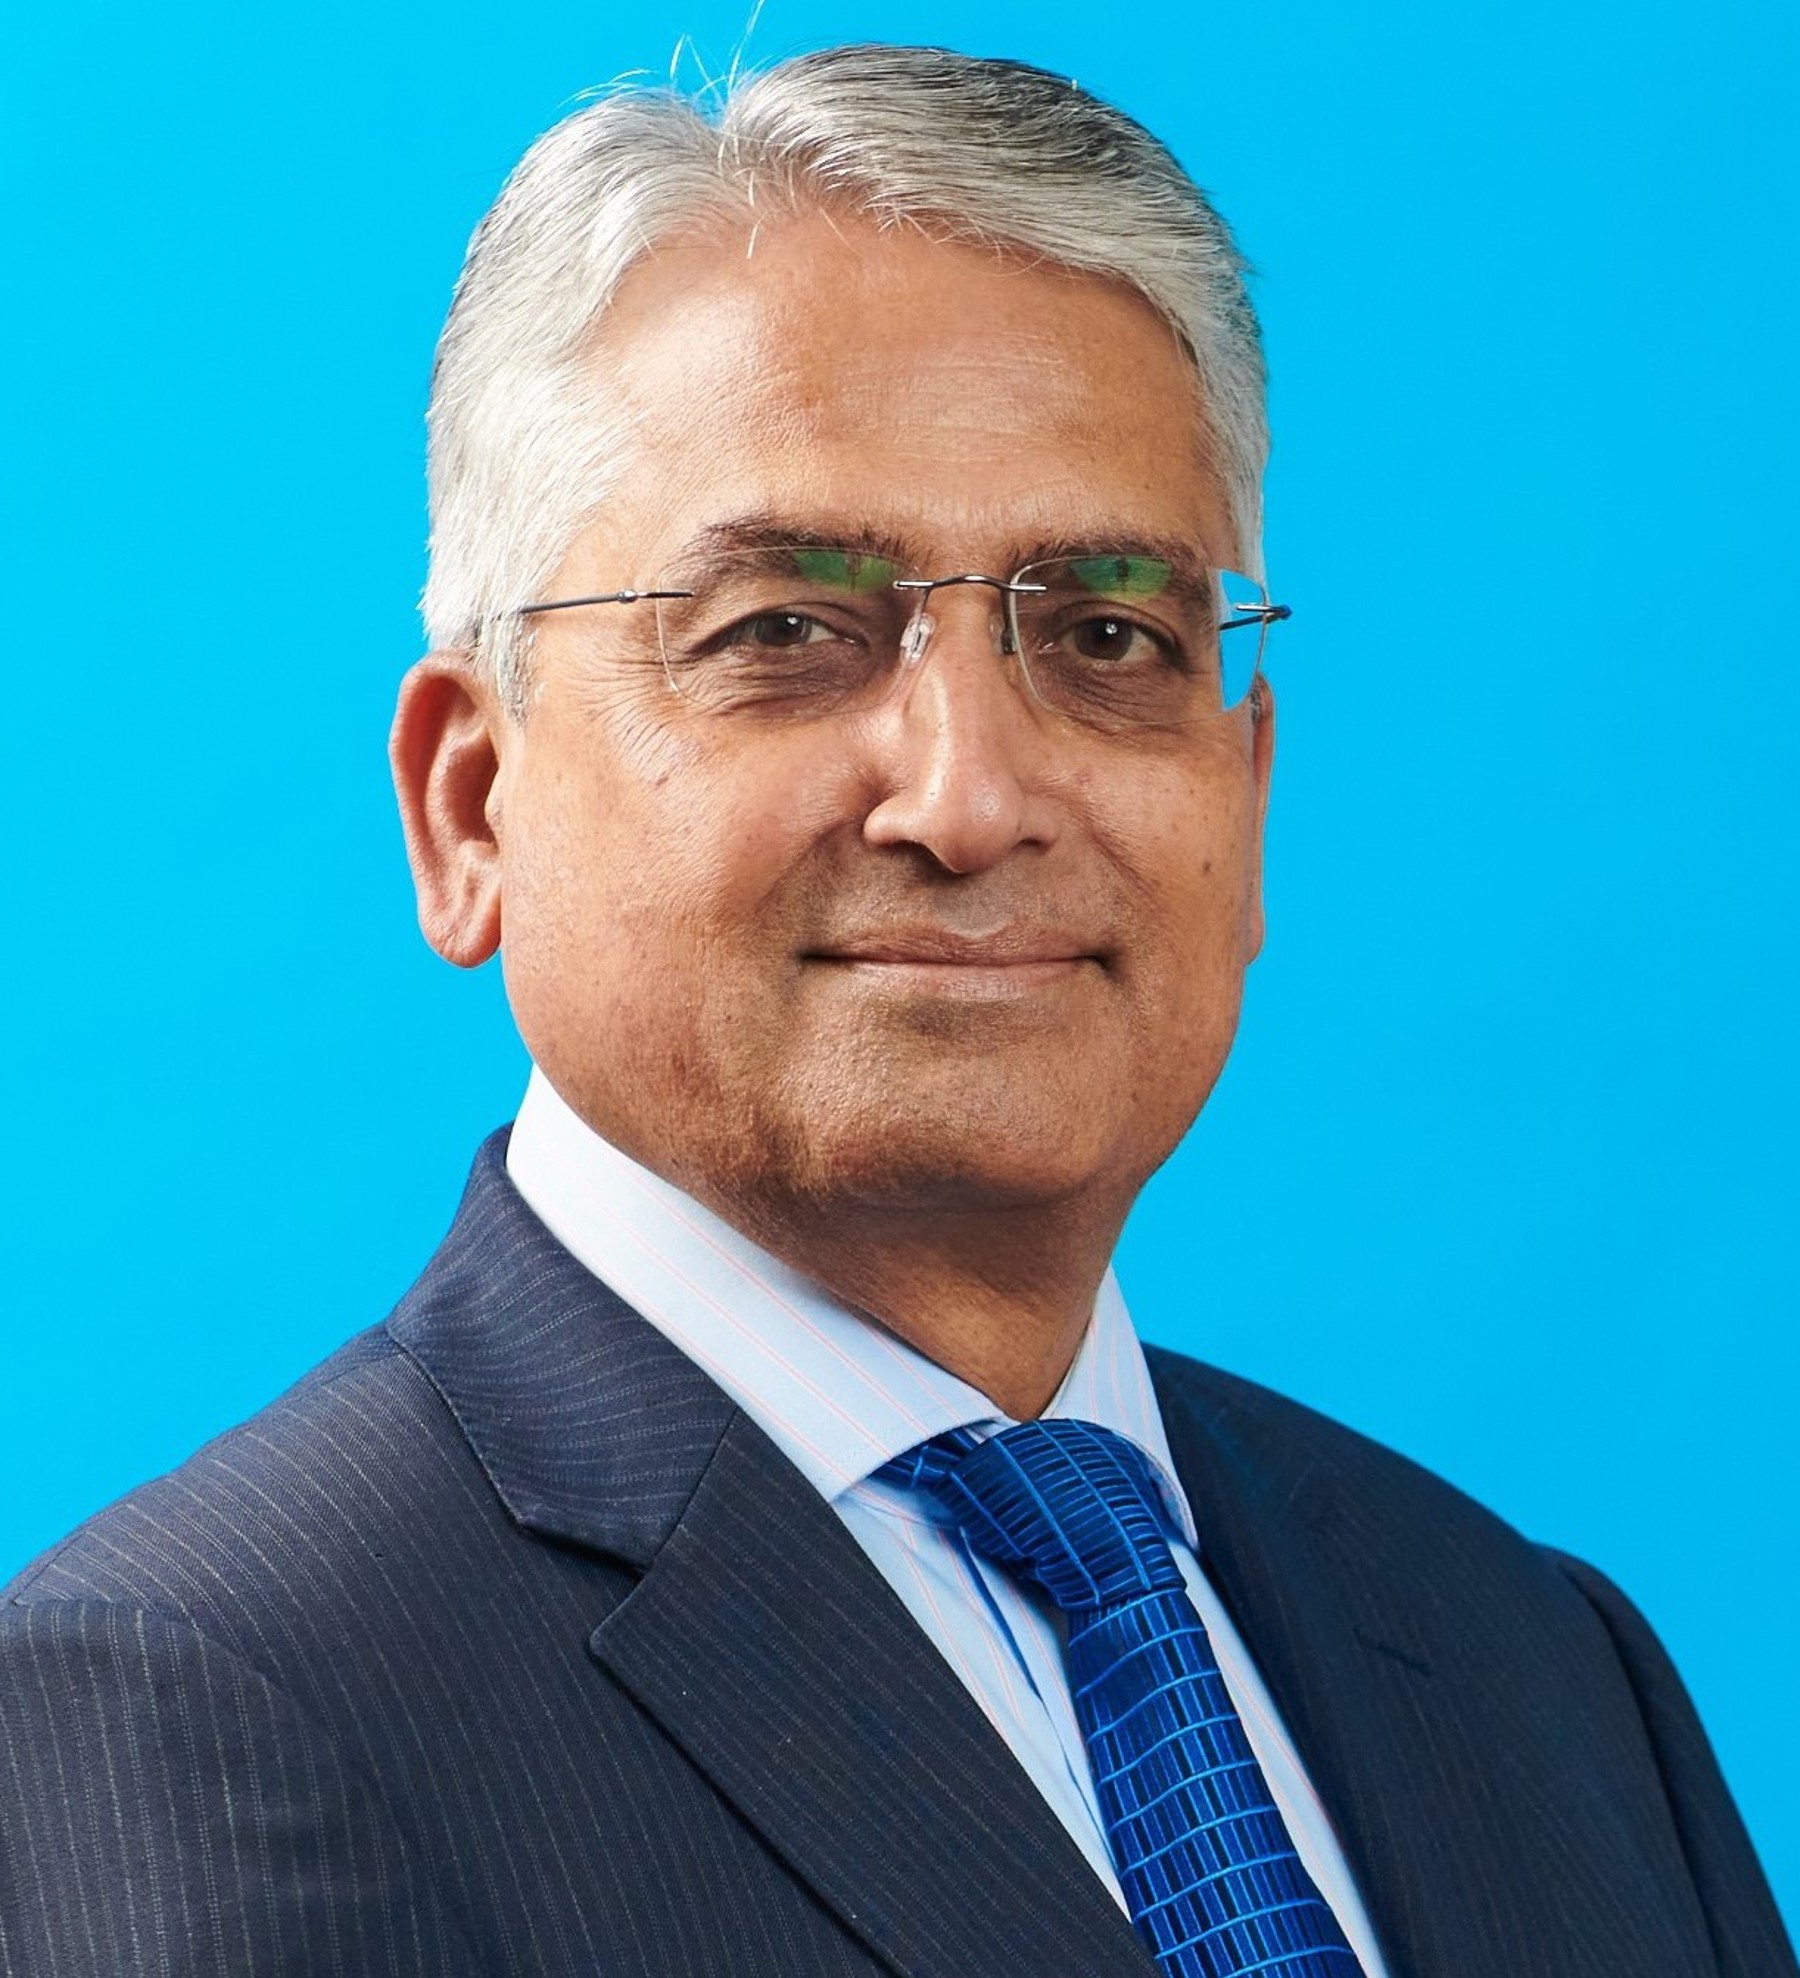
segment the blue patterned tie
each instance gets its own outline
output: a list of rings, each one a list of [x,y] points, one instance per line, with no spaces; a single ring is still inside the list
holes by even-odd
[[[973,1548],[1009,1571],[1040,1586],[1067,1617],[1066,1668],[1111,1849],[1133,1921],[1170,1978],[1360,1978],[1360,1967],[1294,1849],[1223,1683],[1211,1646],[1159,1524],[1156,1486],[1142,1454],[1123,1437],[1091,1423],[1054,1419],[1019,1423],[982,1442],[967,1430],[950,1431],[885,1464],[875,1475],[889,1483],[927,1489],[951,1511]]]

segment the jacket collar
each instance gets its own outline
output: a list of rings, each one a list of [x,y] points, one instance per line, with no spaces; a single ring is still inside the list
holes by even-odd
[[[871,1951],[907,1978],[956,1978],[998,1968],[1150,1978],[1155,1968],[1120,1912],[966,1691],[824,1500],[705,1374],[573,1259],[533,1215],[506,1177],[504,1130],[483,1144],[450,1236],[388,1327],[443,1396],[512,1517],[530,1531],[622,1560],[642,1578],[592,1633],[590,1652]],[[1633,1709],[1605,1633],[1556,1569],[1485,1513],[1395,1457],[1250,1384],[1154,1349],[1149,1356],[1177,1470],[1197,1513],[1206,1567],[1258,1661],[1357,1876],[1392,1978],[1593,1977],[1706,1969],[1652,1769],[1633,1793],[1595,1766],[1592,1714]],[[1636,1717],[1613,1728],[1618,1763],[1644,1750]],[[1516,1628],[1533,1631],[1524,1652],[1503,1640]]]
[[[1712,1969],[1638,1717],[1609,1642],[1550,1559],[1472,1501],[1400,1457],[1253,1384],[1152,1348],[1149,1356],[1178,1468],[1196,1509],[1206,1568],[1254,1654],[1356,1876],[1391,1978],[1641,1978],[1696,1978]]]
[[[1155,1970],[1135,1934],[975,1704],[824,1500],[706,1375],[568,1254],[511,1187],[502,1130],[483,1145],[449,1237],[388,1328],[443,1396],[510,1514],[529,1531],[624,1561],[640,1580],[593,1631],[589,1651],[870,1950],[906,1978],[965,1978],[970,1970],[1069,1971],[1146,1978]],[[1585,1770],[1588,1738],[1566,1665],[1546,1641],[1543,1693],[1496,1685],[1494,1670],[1516,1666],[1432,1600],[1444,1575],[1541,1609],[1544,1588],[1507,1585],[1529,1571],[1530,1548],[1417,1471],[1250,1384],[1153,1349],[1149,1356],[1178,1473],[1196,1511],[1207,1569],[1255,1655],[1355,1871],[1392,1978],[1610,1977],[1640,1968],[1613,1955],[1608,1891],[1631,1887],[1643,1941],[1679,1944],[1692,1930],[1678,1910],[1679,1861],[1657,1872],[1643,1813]],[[1619,1687],[1609,1652],[1595,1679],[1609,1701]],[[1532,1887],[1561,1891],[1549,1906],[1524,1899]],[[1694,1968],[1669,1950],[1670,1973]]]
[[[483,1143],[453,1228],[425,1276],[388,1321],[391,1334],[442,1395],[510,1514],[529,1531],[620,1559],[642,1577],[591,1633],[590,1652],[766,1841],[887,1966],[909,1978],[965,1978],[972,1970],[1077,1971],[1099,1978],[1153,1978],[1156,1967],[1124,1916],[965,1689],[820,1494],[706,1375],[574,1260],[533,1215],[506,1177],[504,1131]]]
[[[501,1128],[481,1145],[452,1227],[427,1271],[387,1321],[389,1333],[438,1389],[510,1514],[530,1531],[608,1553],[642,1572],[672,1534],[736,1408],[703,1372],[573,1259],[526,1205],[505,1173],[508,1128]]]

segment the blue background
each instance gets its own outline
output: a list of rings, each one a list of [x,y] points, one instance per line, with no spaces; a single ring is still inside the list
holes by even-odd
[[[1143,1330],[1296,1393],[1436,1467],[1534,1534],[1595,1558],[1643,1604],[1685,1669],[1791,1920],[1800,1919],[1795,1628],[1800,1616],[1800,1465],[1795,1458],[1796,742],[1795,35],[1790,7],[1526,4],[1099,9],[1062,0],[771,0],[750,46],[756,60],[837,38],[937,39],[1070,72],[1162,133],[1232,217],[1257,263],[1275,384],[1270,569],[1297,612],[1271,661],[1283,712],[1268,875],[1271,927],[1236,1056],[1202,1124],[1138,1209],[1122,1267]],[[426,368],[466,237],[515,157],[583,88],[635,67],[664,74],[682,29],[716,73],[745,23],[739,0],[653,0],[633,8],[312,3],[303,8],[65,6],[16,21],[0,136],[11,298],[0,318],[13,464],[4,495],[12,856],[5,996],[6,1242],[0,1576],[84,1514],[250,1410],[398,1296],[447,1221],[477,1136],[510,1114],[524,1074],[495,971],[456,975],[418,939],[382,755],[395,680],[418,649]]]

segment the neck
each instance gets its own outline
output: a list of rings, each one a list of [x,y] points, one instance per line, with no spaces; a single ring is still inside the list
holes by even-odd
[[[1061,1386],[1084,1337],[1124,1213],[1066,1201],[1045,1205],[929,1214],[850,1206],[715,1202],[713,1206],[754,1240],[992,1400],[1005,1415],[1022,1421],[1040,1415]]]
[[[781,1261],[983,1394],[1013,1420],[1034,1419],[1054,1397],[1074,1362],[1136,1185],[1117,1176],[1093,1177],[1054,1197],[1019,1199],[919,1176],[896,1190],[890,1177],[877,1190],[799,1188],[777,1182],[767,1161],[723,1168],[714,1162],[683,1161],[599,1104],[577,1111],[542,1072],[536,1072],[519,1122],[539,1160],[580,1162],[583,1136],[593,1136],[695,1198]],[[731,1135],[731,1145],[760,1145],[756,1133]]]

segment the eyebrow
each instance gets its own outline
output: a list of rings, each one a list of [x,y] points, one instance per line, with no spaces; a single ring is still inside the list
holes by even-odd
[[[1197,589],[1205,588],[1208,572],[1219,567],[1208,561],[1195,541],[1183,538],[1125,533],[1114,534],[1102,531],[1074,536],[1065,536],[1034,545],[1013,567],[1021,568],[1030,563],[1091,556],[1097,554],[1154,560],[1168,564],[1176,580]]]
[[[886,559],[912,569],[923,564],[915,545],[891,529],[864,521],[826,522],[804,520],[763,509],[709,524],[689,540],[672,564],[671,572],[710,563],[722,557],[785,547],[842,549]],[[1110,532],[1103,525],[1083,532],[1012,543],[1003,559],[1007,569],[987,574],[1008,575],[1030,564],[1098,553],[1155,559],[1167,563],[1179,580],[1200,588],[1213,567],[1194,539],[1128,531]]]
[[[730,556],[778,548],[840,548],[906,565],[913,560],[904,540],[891,531],[866,524],[828,525],[802,522],[773,511],[757,511],[708,525],[689,541],[676,558],[674,567],[682,570]]]

